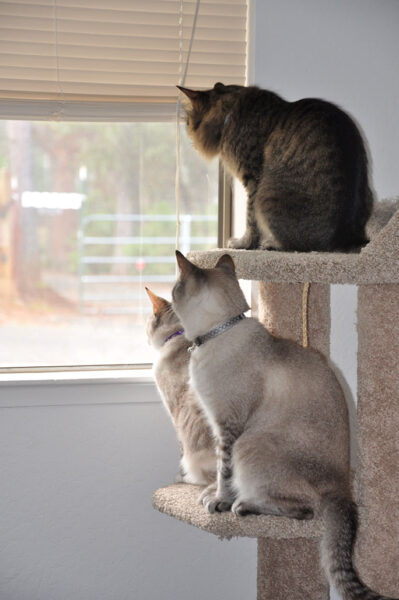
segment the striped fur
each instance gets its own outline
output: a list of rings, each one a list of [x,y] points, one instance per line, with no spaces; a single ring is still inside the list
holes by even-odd
[[[322,563],[328,577],[336,589],[341,593],[343,600],[394,600],[378,594],[370,589],[361,582],[353,566],[352,558],[357,528],[357,506],[350,498],[336,494],[329,494],[322,498],[321,505],[321,513],[323,518],[325,529],[321,544]]]
[[[308,98],[289,103],[273,92],[257,88],[217,83],[211,90],[197,91],[181,88],[186,97],[187,107],[187,129],[197,150],[208,158],[219,156],[225,167],[243,183],[248,195],[246,232],[242,238],[229,240],[230,247],[247,249],[256,248],[304,251],[322,251],[343,250],[366,244],[365,225],[370,215],[373,201],[368,179],[368,166],[364,142],[356,124],[343,110],[331,103],[318,99]]]

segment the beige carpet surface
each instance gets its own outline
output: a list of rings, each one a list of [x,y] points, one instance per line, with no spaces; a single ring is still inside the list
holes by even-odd
[[[360,524],[357,549],[359,571],[368,585],[389,596],[399,598],[399,378],[399,285],[360,286],[358,301],[358,428],[361,466],[358,473],[358,481]]]
[[[308,281],[318,283],[356,284],[399,283],[399,200],[378,202],[368,225],[370,241],[360,253],[280,252],[273,251],[217,249],[208,251],[191,251],[188,256],[194,263],[203,268],[213,268],[219,257],[227,252],[231,255],[235,263],[238,277],[251,280],[296,283],[302,283]]]
[[[152,500],[154,509],[223,538],[242,537],[283,539],[302,538],[320,538],[322,530],[321,520],[312,520],[302,521],[281,517],[251,515],[239,518],[231,513],[223,513],[209,514],[197,501],[201,487],[188,484],[172,484],[154,492]]]
[[[329,587],[324,573],[321,568],[319,543],[316,539],[276,540],[259,538],[258,545],[257,596],[257,600],[330,600]]]

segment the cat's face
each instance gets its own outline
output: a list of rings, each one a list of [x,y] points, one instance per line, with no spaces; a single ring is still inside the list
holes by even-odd
[[[220,151],[220,140],[225,120],[236,97],[243,88],[243,86],[231,85],[226,86],[221,83],[216,83],[214,87],[208,90],[203,91],[193,90],[177,86],[183,92],[185,99],[184,104],[187,116],[187,130],[197,150],[209,158],[214,156]]]
[[[179,268],[179,277],[172,291],[173,308],[179,317],[185,329],[185,336],[191,340],[197,336],[205,333],[210,329],[226,319],[237,315],[248,310],[248,306],[235,275],[234,263],[230,256],[226,254],[221,257],[214,269],[201,269],[192,263],[177,250],[176,255]]]
[[[147,288],[145,288],[152,304],[153,312],[146,321],[146,331],[149,343],[153,346],[158,349],[163,345],[166,339],[173,331],[173,329],[177,330],[181,328],[180,322],[176,314],[173,310],[171,303],[163,298],[158,296]]]

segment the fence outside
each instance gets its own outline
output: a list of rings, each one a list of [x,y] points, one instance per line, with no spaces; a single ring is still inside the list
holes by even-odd
[[[103,214],[92,214],[81,218],[78,236],[79,255],[78,259],[79,295],[79,308],[81,312],[89,313],[98,312],[117,314],[128,314],[141,312],[142,308],[138,305],[142,297],[140,290],[133,292],[125,290],[130,287],[138,287],[144,283],[172,283],[175,279],[175,274],[143,274],[140,269],[147,265],[175,264],[174,250],[177,239],[173,236],[95,236],[87,235],[87,229],[90,224],[97,222],[129,222],[133,223],[158,222],[176,222],[176,215]],[[193,215],[185,214],[180,216],[179,249],[185,254],[196,246],[217,246],[217,236],[195,236],[191,235],[193,222],[217,222],[217,215]],[[98,256],[88,255],[86,250],[90,246],[111,246],[114,252],[117,246],[140,246],[140,254],[133,256]],[[139,271],[138,275],[118,275],[106,273],[87,274],[87,265],[136,265]],[[151,256],[145,254],[145,247],[158,245],[171,246],[169,255]],[[101,292],[89,291],[92,286],[101,286]],[[112,304],[109,308],[103,308],[107,303]]]

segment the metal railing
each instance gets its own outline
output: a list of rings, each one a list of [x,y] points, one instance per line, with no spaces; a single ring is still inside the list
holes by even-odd
[[[82,217],[79,230],[78,239],[79,252],[78,261],[79,291],[79,307],[82,312],[122,314],[138,313],[142,310],[138,303],[142,298],[142,291],[135,292],[127,291],[126,286],[130,285],[137,288],[137,284],[150,283],[172,283],[175,279],[175,274],[144,274],[139,268],[148,265],[156,265],[175,264],[174,250],[177,239],[173,236],[146,236],[142,235],[134,236],[99,236],[87,235],[87,229],[90,224],[97,222],[118,222],[147,223],[176,222],[176,215],[102,214],[93,214]],[[191,215],[185,214],[180,216],[180,223],[179,248],[185,254],[191,250],[193,246],[204,246],[211,247],[217,245],[217,215]],[[115,253],[115,247],[122,246],[139,246],[140,250],[138,254],[125,256],[107,255],[101,256],[87,254],[86,250],[90,246],[111,246]],[[94,274],[87,273],[87,265],[119,265],[136,265],[140,271],[137,275],[123,274],[98,273]],[[215,236],[192,236],[192,226],[193,222],[215,222]],[[170,246],[170,251],[166,254],[154,256],[145,254],[145,247]],[[96,285],[101,287],[99,292],[89,292],[87,286]],[[113,303],[112,307],[104,308],[104,303]],[[111,283],[113,291],[106,291]]]

